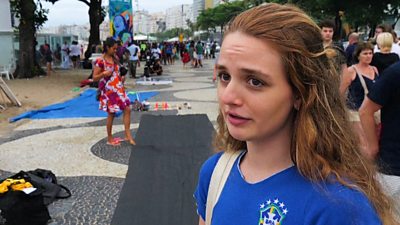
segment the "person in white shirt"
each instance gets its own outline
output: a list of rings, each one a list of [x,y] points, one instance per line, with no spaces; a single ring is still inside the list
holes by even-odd
[[[138,45],[137,47],[136,41],[134,41],[130,43],[130,46],[126,49],[128,49],[130,53],[129,64],[130,77],[132,78],[136,78],[136,69],[138,62],[140,54],[140,49]]]
[[[77,41],[73,41],[71,46],[70,49],[70,53],[71,59],[73,63],[73,67],[74,69],[77,68],[78,65],[77,62],[80,58],[80,52],[81,50],[79,46]]]
[[[151,56],[154,57],[155,61],[156,60],[160,59],[161,55],[161,51],[159,47],[158,48],[157,43],[153,43],[152,46],[151,51],[150,49],[151,53]]]
[[[69,56],[70,49],[69,51],[69,46],[66,41],[65,41],[61,48],[61,54],[62,58],[61,59],[62,63],[61,64],[61,68],[65,69],[69,69],[70,65]]]

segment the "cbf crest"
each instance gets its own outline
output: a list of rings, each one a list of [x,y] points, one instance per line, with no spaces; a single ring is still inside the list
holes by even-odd
[[[260,214],[259,225],[280,225],[284,224],[282,222],[285,218],[288,212],[288,210],[283,202],[280,202],[279,199],[272,200],[274,201],[269,200],[264,203],[260,205]]]

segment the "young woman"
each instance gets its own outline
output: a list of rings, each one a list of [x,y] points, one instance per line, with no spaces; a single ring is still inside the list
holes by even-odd
[[[358,148],[358,142],[347,119],[345,105],[339,93],[339,77],[324,49],[319,28],[304,12],[293,6],[284,6],[276,4],[265,4],[243,12],[230,23],[225,35],[217,65],[218,75],[218,97],[220,109],[217,134],[215,140],[218,149],[223,149],[225,154],[244,150],[236,159],[227,179],[218,201],[211,212],[212,218],[207,224],[218,225],[238,224],[325,225],[354,224],[394,224],[390,200],[383,193],[375,177],[375,169],[362,155]],[[205,224],[209,187],[211,176],[217,162],[222,154],[218,153],[205,162],[200,172],[198,186],[194,195],[197,203],[200,225]]]
[[[53,68],[52,69],[53,54],[50,48],[50,45],[46,43],[44,46],[44,55],[46,63],[47,71],[47,76],[51,76],[51,72],[55,72]]]
[[[100,102],[99,109],[108,112],[106,130],[107,128],[107,144],[114,146],[118,146],[121,140],[113,138],[112,133],[112,126],[115,115],[118,112],[123,111],[123,120],[125,128],[125,139],[131,144],[135,145],[135,141],[132,137],[130,130],[130,116],[131,112],[130,107],[130,101],[125,92],[123,84],[123,79],[120,75],[118,61],[116,57],[117,43],[113,38],[107,38],[104,44],[102,57],[97,58],[94,65],[93,78],[94,81],[99,81],[100,96],[99,100]]]

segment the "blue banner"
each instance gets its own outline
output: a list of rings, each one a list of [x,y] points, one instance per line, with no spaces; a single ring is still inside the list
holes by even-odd
[[[127,44],[132,41],[133,33],[133,27],[132,4],[132,0],[109,0],[109,5],[110,27],[110,31],[111,35],[117,40],[121,40],[123,44]]]

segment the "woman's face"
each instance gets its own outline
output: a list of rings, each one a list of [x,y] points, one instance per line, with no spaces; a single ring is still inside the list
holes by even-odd
[[[114,46],[108,48],[107,50],[107,54],[111,56],[112,55],[116,54],[117,49],[118,45],[116,44],[112,45]]]
[[[115,16],[114,21],[114,28],[116,32],[117,33],[118,33],[124,30],[125,29],[124,20],[122,16]]]
[[[373,56],[373,51],[370,49],[365,49],[361,51],[358,57],[360,63],[370,64],[372,60]]]
[[[227,34],[222,45],[217,67],[219,80],[218,85],[218,94],[219,106],[230,134],[236,139],[242,141],[262,141],[269,140],[282,135],[290,135],[292,122],[291,118],[294,106],[294,95],[288,82],[282,62],[280,53],[274,49],[271,45],[251,36],[238,32]]]

